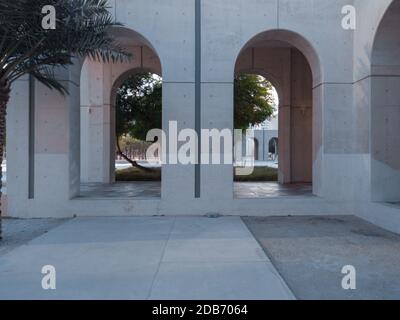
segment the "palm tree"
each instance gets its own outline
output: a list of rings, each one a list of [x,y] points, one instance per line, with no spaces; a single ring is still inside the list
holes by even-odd
[[[113,39],[108,32],[109,28],[120,24],[116,23],[108,10],[107,0],[0,0],[0,163],[3,162],[6,132],[6,113],[13,82],[24,76],[29,75],[49,88],[54,89],[63,94],[68,94],[67,90],[55,79],[55,68],[64,67],[73,64],[73,58],[89,56],[90,58],[107,62],[122,60],[130,56]],[[56,16],[55,29],[43,29],[42,22],[46,15],[42,13],[42,9],[50,4],[55,8]],[[1,238],[1,218],[0,220],[0,240]],[[1,169],[0,171],[0,190],[1,188]]]

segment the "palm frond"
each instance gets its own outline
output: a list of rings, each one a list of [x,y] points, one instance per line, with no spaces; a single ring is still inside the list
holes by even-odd
[[[130,54],[109,35],[110,28],[122,25],[114,21],[112,14],[110,13],[107,0],[0,0],[0,81],[10,84],[25,74],[31,74],[46,85],[62,92],[67,92],[56,81],[50,69],[70,65],[74,56],[88,57],[105,62],[113,62],[122,61],[130,58]],[[57,22],[55,30],[44,30],[41,24],[43,16],[42,9],[45,5],[52,5],[56,8]]]
[[[68,90],[67,89],[56,77],[54,72],[54,68],[46,67],[45,68],[44,66],[39,69],[37,69],[30,73],[30,74],[35,78],[41,83],[50,89],[54,89],[63,95],[68,94]]]

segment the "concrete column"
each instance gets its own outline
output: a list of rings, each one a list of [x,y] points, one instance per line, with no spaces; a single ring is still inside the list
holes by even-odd
[[[67,200],[79,195],[80,185],[79,173],[80,171],[80,161],[79,157],[80,149],[80,141],[79,143],[80,130],[79,117],[80,113],[79,90],[79,81],[80,65],[77,63],[67,69],[56,73],[59,80],[69,91],[69,95],[63,96],[55,90],[51,90],[37,82],[35,88],[36,123],[35,142],[35,200],[42,201],[56,205],[58,201]]]
[[[373,201],[400,202],[400,89],[400,1],[394,1],[383,18],[378,30],[373,49],[371,73],[371,169],[371,192]]]
[[[195,192],[195,184],[194,180],[195,164],[184,165],[176,162],[176,151],[171,143],[176,142],[176,137],[173,126],[176,125],[178,135],[181,130],[188,129],[194,130],[195,126],[194,109],[194,98],[195,87],[193,83],[179,83],[167,81],[163,83],[163,131],[165,132],[167,140],[166,143],[168,159],[168,163],[162,165],[162,198],[169,201],[175,206],[177,202],[193,200]],[[185,142],[181,141],[177,145],[178,150]]]
[[[298,49],[287,49],[288,57],[281,64],[282,72],[281,76],[282,84],[280,88],[279,125],[279,182],[283,183],[312,182],[312,137],[313,133],[312,124],[313,115],[312,110],[312,74],[308,62],[302,53]]]
[[[226,129],[232,134],[234,112],[233,114],[233,83],[202,83],[202,129],[216,129],[220,132]],[[231,200],[233,197],[233,169],[232,164],[224,164],[225,150],[228,155],[228,150],[224,149],[224,143],[233,145],[232,136],[230,141],[220,139],[221,145],[220,152],[217,150],[211,150],[215,153],[220,155],[220,164],[211,164],[212,159],[210,158],[210,164],[202,164],[201,169],[201,190],[202,198],[212,201]]]
[[[356,122],[355,113],[352,107],[353,101],[353,85],[350,83],[324,83],[314,89],[314,93],[318,98],[316,106],[318,108],[315,112],[316,121],[314,128],[316,137],[314,140],[316,153],[314,153],[314,175],[316,182],[315,188],[316,194],[332,200],[339,199],[351,199],[353,196],[353,178],[356,168],[362,166],[362,162],[358,162],[356,157],[351,153],[359,152],[356,149],[357,142],[355,136],[355,127],[349,124]],[[319,109],[323,106],[323,110]]]
[[[82,165],[81,174],[81,178],[82,182],[89,182],[110,183],[113,179],[113,170],[111,170],[113,163],[111,155],[115,156],[111,149],[113,139],[115,134],[112,134],[112,120],[113,116],[110,102],[111,92],[111,66],[92,61],[87,61],[84,65],[81,78],[82,85],[81,96],[82,94],[81,111],[81,131],[82,135],[81,140],[82,144],[81,149],[81,161]]]
[[[295,49],[291,49],[291,99],[290,122],[286,122],[286,126],[290,126],[290,149],[291,147],[290,158],[291,167],[290,180],[291,183],[305,183],[312,182],[312,119],[313,115],[312,110],[312,74],[308,63],[305,56]]]
[[[7,140],[6,144],[7,176],[7,181],[3,189],[6,189],[6,196],[3,196],[3,208],[7,209],[3,211],[5,215],[28,217],[29,213],[26,206],[28,197],[29,181],[29,88],[29,81],[28,77],[24,77],[13,84],[9,103],[7,109]],[[4,206],[5,202],[8,206]]]
[[[323,186],[323,157],[324,153],[323,138],[323,120],[324,118],[322,104],[323,106],[323,87],[324,86],[320,85],[313,88],[313,122],[312,126],[313,134],[312,142],[313,146],[313,193],[318,196],[322,197],[324,195]]]
[[[371,115],[372,127],[371,161],[372,179],[371,184],[372,200],[394,202],[400,201],[400,89],[400,77],[383,75],[385,76],[374,76],[372,79],[372,104],[373,106]]]

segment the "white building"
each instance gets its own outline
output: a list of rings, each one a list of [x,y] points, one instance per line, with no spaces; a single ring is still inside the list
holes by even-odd
[[[393,231],[400,232],[400,206],[392,204],[400,201],[400,0],[116,0],[110,2],[117,20],[125,25],[112,31],[115,37],[132,51],[134,58],[131,63],[112,65],[89,61],[78,61],[70,69],[59,71],[59,77],[69,89],[71,95],[64,97],[24,78],[14,85],[9,109],[7,134],[7,215],[14,217],[46,217],[146,215],[197,215],[213,212],[232,215],[308,215],[355,214]],[[237,199],[234,194],[232,165],[163,165],[160,199],[80,197],[81,174],[89,181],[112,183],[114,168],[114,106],[115,89],[127,76],[139,70],[148,70],[163,76],[163,127],[167,130],[169,121],[178,121],[179,128],[202,128],[233,129],[233,81],[235,74],[244,72],[260,74],[273,83],[279,93],[279,174],[281,183],[312,181],[314,197],[296,197],[257,199]],[[356,30],[348,29],[346,22],[355,7]]]

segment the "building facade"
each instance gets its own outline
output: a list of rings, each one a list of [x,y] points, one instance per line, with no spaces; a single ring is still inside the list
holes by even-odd
[[[112,13],[124,26],[110,32],[133,53],[132,62],[112,65],[86,60],[58,73],[71,94],[64,97],[27,78],[19,81],[13,87],[7,122],[7,215],[13,217],[50,217],[148,215],[201,215],[213,212],[230,215],[311,215],[354,214],[395,232],[400,232],[400,104],[400,0],[123,0],[110,1]],[[236,73],[256,73],[268,79],[277,89],[279,97],[279,171],[281,183],[312,181],[314,196],[259,199],[236,199],[234,194],[232,165],[186,165],[164,164],[162,171],[161,198],[155,199],[116,198],[109,199],[80,197],[81,172],[91,181],[113,183],[115,110],[114,106],[115,90],[126,77],[139,70],[148,70],[163,77],[163,129],[168,132],[170,121],[177,121],[179,129],[233,129],[233,80]]]

